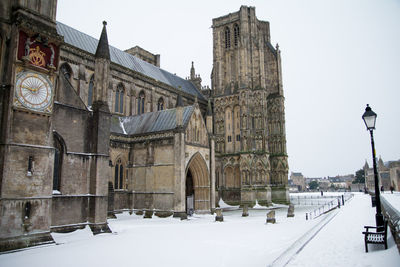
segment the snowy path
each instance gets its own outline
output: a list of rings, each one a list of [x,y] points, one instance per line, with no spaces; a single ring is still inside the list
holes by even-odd
[[[362,233],[364,225],[375,225],[375,208],[371,208],[371,199],[369,195],[360,194],[356,194],[356,196],[342,208],[335,218],[322,229],[304,248],[298,255],[291,260],[287,266],[383,266],[387,267],[394,266],[400,266],[400,256],[391,234],[388,235],[388,250],[384,250],[384,246],[379,246],[369,245],[369,253],[365,253],[363,237]]]

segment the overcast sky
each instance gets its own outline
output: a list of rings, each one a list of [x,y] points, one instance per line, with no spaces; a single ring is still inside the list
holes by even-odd
[[[282,52],[283,84],[286,101],[286,129],[290,171],[301,172],[307,177],[321,177],[351,174],[362,167],[366,160],[372,165],[370,137],[361,118],[367,102],[378,115],[376,129],[374,133],[377,156],[381,155],[384,161],[400,160],[400,0],[305,0],[215,1],[203,0],[199,1],[179,0],[158,1],[148,0],[133,1],[113,0],[58,0],[57,20],[99,39],[103,20],[107,21],[108,40],[110,44],[122,50],[138,45],[152,53],[161,55],[161,68],[184,78],[189,76],[191,61],[194,61],[196,72],[201,75],[204,85],[211,85],[210,76],[212,65],[212,18],[238,11],[241,5],[255,6],[258,19],[270,22],[272,45],[279,43]]]

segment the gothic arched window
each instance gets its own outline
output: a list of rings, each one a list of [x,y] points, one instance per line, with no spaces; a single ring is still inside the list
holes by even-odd
[[[157,109],[158,111],[163,110],[164,110],[164,101],[162,97],[160,97],[157,104]]]
[[[123,113],[123,106],[124,92],[124,88],[122,84],[120,84],[122,83],[118,84],[116,91],[115,100],[115,112],[119,113]]]
[[[72,70],[68,63],[63,63],[60,68],[60,71],[68,81],[71,81],[72,73],[73,75]]]
[[[230,30],[227,26],[225,29],[225,48],[230,48]]]
[[[62,166],[64,150],[60,138],[55,133],[53,138],[54,142],[55,153],[54,154],[54,160],[53,181],[53,189],[54,193],[59,193],[61,185],[61,180]]]
[[[141,91],[138,98],[138,110],[137,114],[139,115],[144,113],[145,97],[145,95],[143,91]]]
[[[88,91],[88,106],[91,107],[93,102],[93,96],[94,80],[94,75],[92,75],[90,79]]]
[[[121,159],[118,159],[115,165],[114,170],[114,189],[123,189],[123,184],[124,170],[123,165]]]
[[[240,32],[239,27],[236,23],[234,26],[234,43],[235,47],[237,47],[239,43]]]

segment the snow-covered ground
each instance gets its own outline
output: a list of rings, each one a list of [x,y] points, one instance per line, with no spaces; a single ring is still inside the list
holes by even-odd
[[[392,266],[400,266],[400,258],[398,250],[390,231],[388,235],[388,249],[384,250],[384,245],[375,245],[369,244],[369,252],[365,254],[364,237],[360,232],[364,231],[363,225],[375,225],[375,217],[376,209],[371,207],[371,196],[363,194],[355,194],[354,198],[348,202],[340,210],[337,214],[289,263],[288,266],[383,266],[387,267]]]
[[[381,193],[381,197],[385,198],[391,205],[394,208],[400,213],[400,192],[396,192],[390,193],[390,191],[385,191],[387,192]]]
[[[311,206],[296,206],[294,218],[286,218],[287,206],[276,210],[277,224],[265,224],[267,209],[249,209],[250,217],[241,217],[241,210],[224,211],[224,222],[216,222],[213,215],[195,215],[184,221],[174,218],[159,218],[147,219],[128,213],[117,215],[117,219],[108,220],[113,233],[93,236],[88,228],[67,234],[52,234],[58,245],[38,247],[0,255],[0,266],[4,267],[11,266],[15,267],[22,266],[39,267],[54,266],[60,267],[69,266],[190,266],[266,266],[270,265],[277,266],[285,262],[289,266],[399,266],[400,257],[391,235],[389,235],[389,250],[379,250],[370,245],[370,253],[365,253],[362,231],[364,225],[373,225],[375,212],[371,205],[370,196],[358,194],[343,207],[316,219],[305,221],[305,213],[316,208]],[[315,230],[324,225],[319,232]]]

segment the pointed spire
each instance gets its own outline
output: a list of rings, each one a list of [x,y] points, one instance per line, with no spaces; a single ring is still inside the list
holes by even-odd
[[[95,55],[96,58],[102,58],[110,60],[110,55],[108,41],[106,28],[107,22],[105,21],[103,21],[103,27],[100,38]]]
[[[192,63],[190,73],[190,77],[192,80],[195,79],[195,74],[194,63],[192,60]]]
[[[209,98],[208,100],[207,111],[206,116],[212,116],[212,111],[211,102]]]

